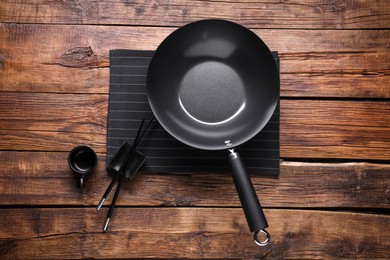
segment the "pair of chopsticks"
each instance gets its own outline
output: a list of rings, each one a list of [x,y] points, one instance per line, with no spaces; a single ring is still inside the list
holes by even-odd
[[[124,174],[125,176],[124,170],[129,164],[138,146],[151,124],[154,119],[154,115],[152,117],[143,131],[142,130],[145,120],[146,119],[142,119],[142,121],[137,132],[135,139],[131,148],[127,155],[126,159],[122,164],[118,172],[112,180],[110,184],[103,195],[97,206],[97,210],[99,211],[112,189],[116,181],[118,181],[118,185],[116,190],[107,215],[103,228],[104,231],[107,231],[108,227],[116,202],[118,198],[119,194],[123,182]]]

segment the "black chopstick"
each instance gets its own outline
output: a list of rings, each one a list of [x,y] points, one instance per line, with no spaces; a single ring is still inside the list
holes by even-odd
[[[135,142],[136,143],[140,141],[138,140],[140,137],[141,132],[143,125],[145,121],[145,119],[142,119],[142,121],[138,129],[135,139],[133,143],[133,147]],[[142,139],[143,134],[141,137]]]
[[[143,137],[153,121],[155,117],[154,115],[149,119],[148,123],[145,128],[143,132],[142,133],[141,137],[137,141],[134,145],[133,143],[133,147],[137,148]]]
[[[107,215],[103,228],[104,232],[108,230],[108,226],[117,200],[119,195],[120,190],[122,186],[123,180],[125,174],[122,169],[126,169],[126,168],[129,163],[133,153],[135,152],[138,146],[149,127],[154,119],[154,114],[143,131],[141,132],[145,119],[143,119],[139,128],[136,136],[132,146],[129,152],[127,159],[123,164],[120,170],[113,180],[112,181],[107,189],[98,205],[97,209],[99,210],[102,205],[110,192],[113,186],[117,179],[118,179],[118,185],[116,190]]]
[[[111,191],[121,172],[125,165],[127,160],[122,164],[121,168],[112,180],[110,184],[103,195],[97,206],[97,210],[99,211],[101,207],[104,203],[106,199]],[[134,142],[139,142],[138,139],[140,138],[140,134],[145,120],[143,119],[138,129]],[[141,139],[143,136],[142,134]],[[128,153],[131,154],[132,152]],[[144,135],[144,132],[143,133]]]
[[[106,199],[111,191],[116,181],[117,181],[120,174],[118,173],[117,173],[112,180],[110,184],[106,190],[104,194],[99,202],[97,206],[97,210],[99,211],[101,207],[104,203]]]
[[[123,172],[119,173],[120,177],[119,178],[118,185],[116,190],[111,204],[105,221],[103,229],[105,231],[107,231],[109,222],[113,212],[116,202],[118,198],[121,187],[123,182],[124,174],[125,173],[121,173]]]

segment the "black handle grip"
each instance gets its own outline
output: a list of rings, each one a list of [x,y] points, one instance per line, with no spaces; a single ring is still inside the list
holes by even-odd
[[[260,230],[263,230],[268,227],[268,224],[254,189],[252,183],[238,154],[230,149],[231,152],[228,157],[230,165],[232,170],[232,174],[233,180],[235,185],[249,226],[250,232],[256,232]]]

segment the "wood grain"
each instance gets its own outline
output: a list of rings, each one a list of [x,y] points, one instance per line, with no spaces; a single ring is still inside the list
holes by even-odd
[[[109,79],[109,49],[132,49],[153,50],[174,28],[106,26],[29,25],[3,24],[0,33],[0,91],[76,93],[108,93]],[[338,31],[328,30],[254,30],[267,44],[271,49],[279,51],[281,63],[281,96],[317,97],[390,98],[390,62],[389,47],[390,32],[386,30],[342,30]]]
[[[370,73],[364,74],[332,73],[317,74],[315,73],[299,73],[281,74],[281,96],[286,97],[313,97],[332,98],[336,97],[343,98],[363,98],[367,99],[376,98],[390,98],[390,78],[388,73],[385,74],[373,72],[371,75]]]
[[[369,158],[377,160],[390,160],[390,108],[387,101],[359,101],[293,100],[281,100],[281,131],[281,158],[330,158],[359,159]],[[107,94],[56,94],[3,92],[0,98],[0,136],[2,140],[0,150],[25,150],[52,151],[68,151],[81,142],[94,146],[97,151],[101,153],[105,152],[106,138]]]
[[[1,0],[0,8],[0,259],[155,258],[326,259],[387,259],[390,255],[390,105],[390,6],[387,0],[354,0],[338,1],[316,0],[262,1],[232,0],[192,1],[172,0],[111,0],[101,1],[71,0],[21,1]],[[161,173],[140,173],[131,181],[125,180],[108,233],[101,232],[112,194],[100,212],[95,211],[95,206],[112,179],[105,169],[107,103],[109,86],[109,49],[154,50],[166,36],[185,23],[207,18],[220,18],[235,21],[251,29],[274,51],[279,51],[281,70],[281,173],[279,178],[252,177],[253,184],[265,210],[272,238],[269,246],[260,249],[253,243],[231,176],[209,172],[180,175]],[[78,181],[67,165],[68,151],[80,143],[91,145],[99,154],[98,168],[87,178],[84,189],[78,188]]]
[[[389,181],[390,173],[390,165],[386,164],[350,163],[306,163],[282,162],[280,178],[252,177],[252,181],[263,206],[268,207],[308,208],[312,207],[333,208],[353,208],[390,209],[390,185]],[[17,152],[1,151],[0,156],[0,162],[2,166],[0,177],[0,191],[2,195],[1,205],[72,205],[95,206],[109,184],[112,177],[106,174],[104,154],[99,154],[99,163],[96,171],[87,178],[84,189],[79,189],[77,178],[70,170],[67,164],[67,152]],[[141,173],[131,181],[125,181],[117,205],[126,206],[180,206],[239,207],[240,205],[231,177],[212,173],[197,173],[190,175],[180,175]],[[107,205],[112,198],[113,194],[109,195]]]
[[[361,102],[306,100],[281,100],[281,117],[280,121],[281,133],[280,137],[281,147],[281,157],[300,158],[351,158],[362,159],[366,158],[388,160],[390,159],[390,107],[388,102]]]
[[[100,133],[105,134],[106,128],[106,120],[108,105],[108,95],[68,94],[24,93],[7,92],[3,92],[0,98],[0,111],[3,113],[0,116],[0,129],[9,129],[29,131],[51,131],[75,133]]]
[[[350,28],[390,28],[390,9],[387,0],[331,1],[316,0],[302,1],[236,1],[189,1],[175,0],[143,1],[139,0],[133,1],[53,1],[15,1],[7,0],[2,2],[0,10],[0,22],[30,23],[101,24],[143,25],[158,26],[180,26],[193,21],[212,18],[221,18],[231,20],[252,28],[297,28],[320,29],[329,28],[333,29]]]
[[[123,258],[157,257],[180,258],[196,257],[215,258],[262,258],[266,256],[273,258],[310,258],[371,258],[376,257],[385,258],[390,254],[389,226],[390,216],[340,212],[309,211],[295,210],[265,210],[270,226],[268,230],[272,235],[273,242],[269,246],[261,248],[255,245],[247,228],[241,209],[180,208],[119,208],[115,217],[111,223],[111,229],[107,234],[101,231],[106,211],[98,212],[94,209],[88,208],[39,209],[31,208],[29,209],[5,209],[0,212],[1,223],[0,246],[0,255],[2,259],[80,258],[115,258],[119,256]]]

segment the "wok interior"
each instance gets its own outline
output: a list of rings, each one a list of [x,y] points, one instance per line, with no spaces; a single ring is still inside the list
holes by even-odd
[[[219,20],[206,20],[187,25],[177,30],[165,39],[155,53],[149,67],[147,82],[148,97],[152,109],[158,120],[167,131],[180,141],[197,148],[210,150],[225,149],[228,140],[234,147],[248,140],[260,131],[269,120],[277,104],[279,91],[279,74],[274,60],[271,53],[265,44],[253,33],[244,27],[230,22]]]

